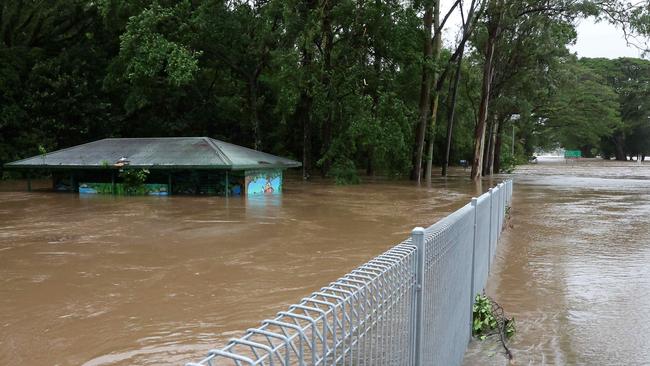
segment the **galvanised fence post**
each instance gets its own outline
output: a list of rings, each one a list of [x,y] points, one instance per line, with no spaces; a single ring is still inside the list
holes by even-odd
[[[492,214],[493,212],[493,188],[489,188],[488,192],[489,196],[489,214],[490,220],[489,218],[488,245],[488,254],[487,258],[488,262],[488,273],[490,272],[492,253],[491,254],[492,246],[492,232],[494,224],[494,219]]]
[[[502,192],[503,190],[501,184],[497,185],[498,188],[499,186],[498,203],[498,211],[497,209],[498,217],[498,231],[497,238],[500,236],[501,230],[500,231],[502,222],[501,213],[503,208],[502,199]]]
[[[506,183],[502,183],[502,189],[503,191],[501,209],[501,229],[503,229],[503,226],[505,218],[506,198]]]
[[[425,230],[421,227],[417,227],[413,229],[411,236],[413,245],[417,248],[416,271],[416,296],[415,333],[415,340],[414,344],[415,350],[415,366],[422,366],[422,345],[424,338],[423,316],[424,302],[423,292],[424,288],[425,256]]]
[[[476,292],[475,287],[475,266],[476,260],[475,256],[476,250],[476,246],[478,239],[478,199],[474,196],[471,201],[471,205],[473,208],[474,213],[473,238],[472,251],[471,274],[470,299],[470,325],[470,336],[471,338],[473,327],[473,309],[474,297]]]

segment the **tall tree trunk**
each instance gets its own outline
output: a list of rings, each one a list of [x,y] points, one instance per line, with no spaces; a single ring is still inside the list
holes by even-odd
[[[258,103],[258,83],[257,78],[251,77],[248,82],[248,92],[249,114],[249,121],[251,124],[253,132],[253,145],[255,150],[260,150],[262,146],[261,137],[260,135],[261,131],[259,118],[257,105]]]
[[[327,91],[327,98],[330,105],[326,113],[326,117],[321,127],[322,138],[321,153],[321,157],[324,157],[330,147],[332,138],[332,129],[334,105],[334,95],[331,82],[332,68],[331,58],[333,46],[333,39],[334,37],[331,24],[331,10],[333,5],[333,1],[326,1],[323,11],[323,16],[322,25],[324,42],[323,51],[323,72],[321,81],[324,87]],[[331,159],[323,159],[321,167],[321,174],[324,178],[329,171],[331,166]]]
[[[501,120],[498,126],[495,147],[494,151],[493,166],[493,171],[498,174],[501,170],[501,161],[500,163],[501,158],[502,138],[503,138],[502,134],[503,130],[504,120]]]
[[[422,172],[422,162],[425,139],[426,130],[430,104],[430,93],[433,76],[431,61],[433,53],[432,41],[431,37],[432,33],[433,15],[433,2],[429,2],[426,7],[423,18],[424,32],[424,43],[423,52],[424,58],[422,69],[422,73],[418,111],[418,121],[416,131],[416,143],[415,152],[413,156],[413,169],[411,174],[411,178],[419,183],[421,182]]]
[[[311,120],[310,115],[311,111],[312,99],[306,92],[301,92],[298,107],[296,111],[302,123],[303,133],[303,137],[302,141],[303,145],[302,158],[302,167],[303,179],[308,179],[311,171],[311,134],[312,136],[311,127]]]
[[[626,160],[625,147],[625,136],[622,132],[618,132],[613,138],[615,146],[615,159],[619,161],[623,161]]]
[[[488,164],[488,175],[494,175],[494,161],[496,154],[497,142],[498,136],[500,129],[500,122],[496,115],[493,122],[491,140],[489,153]]]
[[[447,176],[450,156],[450,151],[452,142],[453,130],[453,125],[455,113],[455,109],[457,101],[457,94],[461,71],[464,47],[463,44],[461,54],[458,59],[456,71],[454,78],[451,96],[451,101],[448,107],[448,116],[447,121],[446,140],[445,155],[441,173],[443,176]]]
[[[303,136],[302,143],[303,147],[302,152],[302,167],[303,179],[308,179],[311,171],[312,148],[311,143],[312,137],[311,108],[313,103],[313,99],[309,92],[311,88],[311,82],[307,82],[301,93],[300,93],[295,117],[299,120],[303,130]],[[303,47],[301,51],[301,65],[304,70],[306,70],[310,68],[312,61],[312,55],[306,47]]]
[[[371,43],[365,46],[368,50],[372,49],[372,56],[373,61],[372,66],[374,74],[371,81],[368,86],[367,91],[370,95],[372,100],[371,114],[373,122],[377,124],[378,118],[380,98],[382,74],[382,60],[383,58],[381,41],[374,37],[373,36]],[[371,145],[366,147],[367,158],[366,165],[366,176],[375,176],[375,158],[375,147]],[[377,10],[382,9],[382,0],[375,0],[374,4],[375,8],[375,17],[373,17],[372,22],[373,27],[376,27],[381,18],[385,15],[383,10],[379,11]],[[367,54],[364,53],[361,63],[366,63]]]
[[[486,43],[484,55],[485,59],[482,82],[481,97],[479,112],[479,117],[475,128],[474,141],[474,149],[471,176],[472,180],[476,180],[480,179],[483,166],[484,146],[490,91],[492,80],[494,51],[497,37],[499,33],[500,14],[494,15],[488,24],[488,37]],[[500,7],[500,0],[491,0],[488,6],[491,11],[498,13],[502,10],[494,8]]]
[[[482,175],[485,176],[490,175],[488,174],[489,164],[489,158],[492,145],[493,128],[494,124],[493,119],[491,119],[485,124],[487,124],[486,128],[486,132],[484,152],[482,160]]]
[[[434,87],[431,114],[431,122],[428,131],[428,138],[427,159],[425,175],[427,182],[431,182],[433,152],[435,136],[435,130],[437,118],[437,114],[439,99],[439,91]],[[432,63],[437,66],[440,56],[442,45],[442,38],[441,36],[442,30],[439,30],[440,26],[440,0],[434,0],[434,12],[433,29],[436,30],[433,42],[433,56]],[[431,82],[436,84],[439,77],[439,72],[435,71]]]
[[[370,148],[369,148],[367,152],[366,169],[366,175],[369,176],[374,176],[375,174],[374,166],[373,161],[373,151],[372,147]]]

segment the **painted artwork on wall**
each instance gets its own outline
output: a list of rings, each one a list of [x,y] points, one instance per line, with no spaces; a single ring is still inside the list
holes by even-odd
[[[79,183],[79,194],[112,194],[112,183]],[[130,195],[147,195],[166,196],[168,195],[167,186],[166,184],[145,184],[136,192]],[[123,183],[115,183],[115,195],[126,195],[125,189]]]
[[[112,194],[112,183],[80,183],[78,189],[80,194]],[[116,189],[117,191],[117,186]]]
[[[246,171],[245,183],[246,187],[246,194],[249,196],[275,194],[280,194],[282,191],[282,170],[252,170],[250,171]]]

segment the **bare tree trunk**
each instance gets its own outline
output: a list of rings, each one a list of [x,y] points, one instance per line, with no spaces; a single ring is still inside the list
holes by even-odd
[[[615,149],[615,159],[621,161],[622,161],[626,160],[625,147],[625,137],[623,133],[619,132],[618,134],[614,136],[613,141],[614,139]]]
[[[310,113],[312,101],[312,98],[305,93],[301,93],[299,105],[296,111],[299,115],[299,117],[302,121],[303,133],[303,138],[302,165],[303,179],[309,179],[311,168],[311,122]]]
[[[313,99],[308,90],[310,83],[307,83],[307,86],[301,91],[295,113],[296,118],[300,121],[303,129],[303,136],[302,143],[303,147],[302,152],[302,167],[303,179],[308,179],[311,172],[311,159],[312,153],[311,138],[312,134],[311,127],[311,110]],[[305,46],[301,51],[301,66],[306,69],[310,67],[312,60],[312,56]]]
[[[372,43],[365,46],[368,49],[372,49],[374,78],[374,84],[369,85],[368,91],[371,95],[372,101],[372,106],[371,113],[373,120],[377,121],[378,117],[378,112],[380,100],[382,73],[382,58],[383,60],[381,41],[373,37]],[[375,176],[375,166],[374,162],[375,150],[375,146],[368,146],[366,149],[367,156],[366,167],[366,176]],[[375,0],[375,5],[376,9],[380,9],[382,6],[382,0]],[[373,23],[383,16],[383,10],[374,16],[378,17],[372,19]],[[364,63],[367,56],[363,55],[364,59],[360,62]],[[363,22],[360,18],[359,23]]]
[[[249,113],[249,117],[253,132],[253,146],[255,150],[261,150],[261,139],[260,135],[261,131],[257,105],[258,103],[258,83],[257,78],[251,77],[248,82],[248,95]]]
[[[436,117],[438,106],[438,92],[433,91],[435,94],[432,103],[432,119],[431,124],[428,129],[427,155],[426,162],[425,176],[427,182],[431,182],[433,152],[434,146]]]
[[[488,175],[494,175],[494,161],[496,154],[496,145],[498,132],[500,129],[500,123],[496,115],[493,122],[492,133],[490,147],[488,162]]]
[[[487,122],[486,130],[485,145],[484,152],[482,160],[482,176],[487,176],[489,171],[489,161],[490,151],[492,146],[493,126],[494,124],[492,119]]]
[[[502,134],[504,122],[504,120],[501,120],[498,125],[496,140],[495,147],[493,162],[493,169],[496,174],[500,173],[501,169],[500,159],[501,159],[502,138]]]
[[[333,98],[331,77],[332,69],[331,57],[333,46],[333,40],[334,38],[331,23],[331,14],[332,2],[326,2],[323,9],[322,31],[324,40],[323,53],[323,71],[321,80],[322,84],[327,90],[327,98],[330,105],[326,113],[326,117],[321,127],[322,138],[321,153],[321,157],[324,157],[330,147],[332,138],[332,129],[334,104],[332,100]],[[331,168],[331,160],[323,158],[321,169],[321,176],[325,177]]]
[[[427,157],[427,161],[425,175],[427,182],[431,182],[433,152],[435,136],[435,130],[437,119],[437,113],[439,101],[439,91],[434,87],[433,94],[433,98],[431,112],[431,122],[429,127]],[[433,59],[432,61],[436,66],[439,62],[442,44],[440,25],[440,0],[434,0],[434,14],[433,27],[436,31],[434,36],[433,45]],[[434,74],[432,82],[437,84],[437,81],[439,77],[437,70]]]
[[[445,156],[442,169],[441,176],[447,176],[448,166],[449,166],[450,152],[452,141],[453,130],[453,126],[457,96],[458,86],[460,78],[463,55],[461,50],[461,54],[458,59],[456,73],[454,77],[452,93],[451,94],[451,100],[448,111],[448,115],[446,135],[446,143]],[[464,51],[464,46],[461,46],[463,49]]]
[[[475,130],[473,160],[471,172],[471,176],[472,180],[478,180],[481,176],[483,165],[484,147],[490,90],[492,81],[494,52],[496,40],[499,32],[500,15],[492,18],[488,24],[488,36],[485,48],[485,60],[483,73],[480,108],[479,109],[479,116]],[[491,0],[488,6],[494,12],[500,12],[500,9],[493,9],[500,6],[500,0]]]
[[[371,148],[370,147],[367,153],[366,168],[366,175],[369,176],[373,176],[376,174],[375,173],[372,155],[373,157],[373,149]]]
[[[433,3],[429,3],[426,7],[423,18],[424,32],[424,47],[423,52],[424,56],[418,111],[418,121],[416,133],[416,146],[415,153],[413,157],[413,168],[411,178],[419,183],[421,182],[422,172],[422,162],[427,122],[430,104],[430,93],[433,75],[430,64],[433,53],[432,41],[431,39],[433,19]]]

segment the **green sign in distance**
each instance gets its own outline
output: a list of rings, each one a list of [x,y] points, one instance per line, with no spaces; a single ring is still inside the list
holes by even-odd
[[[565,150],[564,158],[580,158],[581,156],[581,151],[579,150]]]

